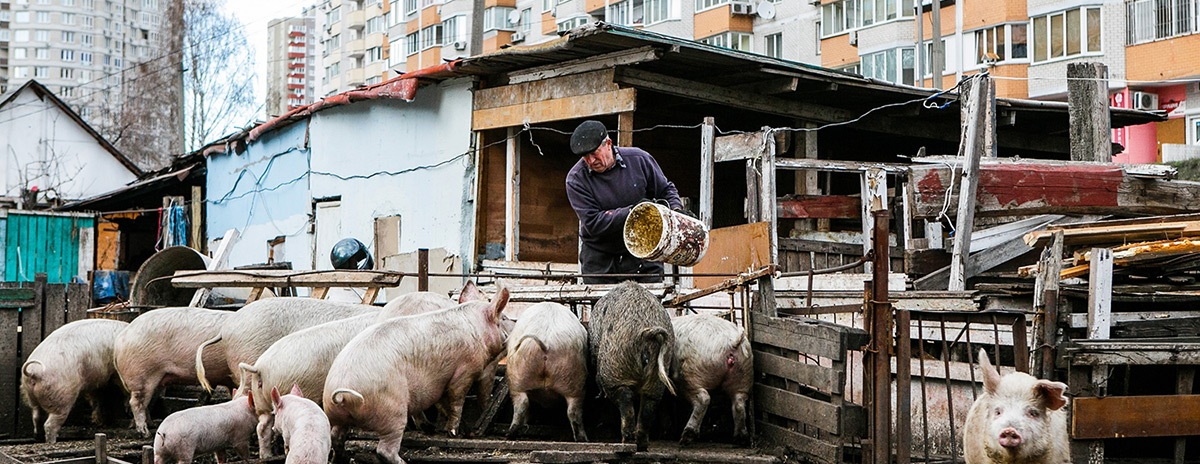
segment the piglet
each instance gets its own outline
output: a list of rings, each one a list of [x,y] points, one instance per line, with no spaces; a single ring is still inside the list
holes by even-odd
[[[288,395],[280,396],[278,389],[273,386],[270,393],[274,410],[274,431],[283,437],[286,457],[285,464],[322,464],[328,462],[331,445],[331,428],[328,419],[320,406],[304,397],[298,385],[294,385]]]
[[[984,391],[976,400],[968,412],[964,432],[964,446],[967,464],[1060,464],[1071,462],[1067,425],[1065,384],[1036,378],[1026,373],[1014,372],[1001,376],[988,358],[985,350],[981,349],[978,358],[983,373]]]
[[[186,409],[169,415],[160,425],[156,432],[154,442],[155,464],[189,464],[197,454],[215,453],[218,463],[225,462],[225,450],[233,447],[242,459],[248,459],[251,438],[255,433],[257,421],[252,397],[240,394],[235,389],[233,399],[228,402]]]

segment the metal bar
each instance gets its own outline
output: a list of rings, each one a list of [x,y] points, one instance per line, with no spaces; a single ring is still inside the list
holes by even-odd
[[[896,464],[911,464],[912,433],[911,414],[911,384],[912,380],[911,371],[911,312],[904,310],[896,310],[896,344],[897,348],[896,397]]]
[[[924,318],[919,312],[917,320],[919,337],[918,340],[920,351],[917,356],[919,366],[921,381],[922,423],[924,462],[929,464],[930,458],[930,449],[928,421],[927,389],[927,385],[925,373],[925,359],[923,333],[923,322]]]
[[[824,274],[835,273],[857,267],[873,261],[873,256],[877,255],[877,251],[873,250],[861,257],[855,262],[834,267],[815,270],[780,273],[778,277],[792,277],[809,276],[815,274]]]
[[[948,411],[954,411],[952,390],[949,387],[951,383],[949,359],[950,355],[949,350],[949,346],[947,343],[945,320],[940,320],[941,341],[943,349],[941,355],[944,364],[945,374],[945,382],[946,386]],[[958,444],[955,424],[952,415],[949,421],[950,429],[951,443]],[[951,463],[958,463],[957,447],[951,447]]]
[[[874,221],[873,234],[873,241],[871,313],[872,313],[870,332],[872,349],[869,353],[872,359],[872,396],[870,405],[872,413],[871,426],[872,462],[876,464],[890,464],[892,451],[891,406],[891,351],[893,347],[893,323],[888,293],[889,255],[888,228],[889,212],[885,207],[871,212]]]
[[[971,360],[972,347],[970,334],[971,332],[971,321],[967,321],[963,327],[963,333],[965,333],[965,338],[967,357],[969,366],[973,366],[974,363]],[[978,393],[977,384],[975,378],[975,372],[974,368],[969,369],[969,374],[971,385],[972,399],[974,400],[978,398]],[[947,384],[947,388],[949,388],[950,384],[948,380]],[[947,377],[949,380],[949,372],[947,372]]]
[[[428,291],[429,285],[429,250],[425,248],[420,248],[418,251],[418,291]]]

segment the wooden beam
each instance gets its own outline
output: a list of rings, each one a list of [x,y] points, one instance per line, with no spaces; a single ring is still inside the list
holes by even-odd
[[[812,171],[835,172],[849,172],[853,173],[862,172],[873,169],[879,169],[889,173],[901,173],[907,171],[908,165],[889,163],[879,163],[818,159],[780,158],[775,162],[778,169]]]
[[[995,145],[990,137],[994,137],[995,131],[994,111],[989,112],[987,108],[994,107],[994,99],[990,98],[992,82],[988,76],[982,76],[969,83],[970,100],[967,102],[971,109],[968,116],[963,122],[964,144],[962,154],[966,160],[961,179],[955,231],[950,267],[948,291],[961,291],[966,289],[967,268],[970,257],[969,251],[976,207],[975,201],[979,185],[979,164],[985,153],[991,153],[990,157],[994,157]]]
[[[1115,340],[1079,340],[1072,343],[1066,350],[1068,355],[1065,359],[1071,366],[1148,365],[1200,365],[1200,343],[1193,339],[1178,339],[1170,341],[1162,341],[1138,339],[1117,339]]]
[[[619,66],[643,63],[657,60],[663,56],[664,51],[653,46],[645,46],[633,49],[624,50],[557,63],[514,71],[507,74],[507,80],[509,84],[515,84],[538,81],[562,76],[609,69]]]
[[[809,103],[780,99],[732,89],[638,69],[623,67],[618,69],[614,79],[620,83],[671,95],[705,101],[758,112],[799,118],[817,122],[838,122],[848,120],[858,116],[847,110]]]
[[[203,233],[203,207],[205,203],[203,196],[203,186],[191,186],[191,203],[190,208],[191,222],[190,226],[191,247],[199,252],[203,253],[206,246],[206,238]]]
[[[708,229],[712,229],[713,217],[715,142],[715,119],[711,117],[705,117],[701,129],[700,178],[700,187],[699,210],[700,218]]]
[[[791,195],[786,197],[782,197],[777,200],[777,214],[779,218],[788,219],[815,218],[855,218],[860,216],[861,202],[858,197],[835,195]]]
[[[542,122],[572,119],[632,111],[636,108],[636,89],[622,88],[612,81],[613,70],[609,69],[516,84],[476,90],[473,99],[472,130],[478,130],[517,126]]]
[[[1081,166],[1098,166],[1108,168],[1114,167],[1114,163],[1102,162],[1074,161],[1051,160],[1022,158],[990,158],[981,160],[981,167],[1012,165],[1031,165],[1069,169]],[[1115,164],[1128,176],[1143,178],[1174,179],[1178,174],[1178,170],[1170,165],[1152,164]],[[912,157],[913,164],[932,164],[936,165],[955,164],[960,160],[954,156],[937,156]]]
[[[234,229],[228,229],[224,235],[216,251],[208,264],[207,269],[211,271],[225,268],[234,243],[240,238],[239,230]],[[211,291],[211,286],[197,290],[189,304],[192,307],[203,307],[206,303]],[[181,285],[175,284],[173,280],[174,286],[181,287]]]
[[[1105,397],[1101,398],[1087,397],[1077,397],[1072,400],[1072,439],[1103,439],[1200,435],[1200,395],[1151,395],[1145,396]]]
[[[714,162],[720,162],[754,159],[758,158],[763,151],[766,134],[761,131],[716,137],[714,143]]]
[[[1112,313],[1111,309],[1112,295],[1113,259],[1112,250],[1107,248],[1093,248],[1092,253],[1092,259],[1090,264],[1089,285],[1088,316],[1088,339],[1106,339],[1110,338],[1111,321]]]
[[[238,287],[242,288],[295,286],[300,287],[391,287],[399,285],[402,276],[385,272],[363,271],[306,271],[286,270],[224,271],[176,271],[171,279],[172,285],[179,288]]]
[[[760,219],[769,223],[769,230],[768,237],[770,241],[770,252],[769,257],[771,265],[779,262],[778,255],[778,220],[774,206],[776,202],[776,149],[775,138],[768,136],[765,141],[765,146],[758,163],[760,175],[759,199]],[[763,127],[763,134],[770,134],[769,127]]]
[[[732,86],[734,90],[750,92],[755,94],[770,95],[795,92],[799,85],[799,78],[793,77],[782,77],[773,79],[757,82]]]
[[[519,254],[520,180],[520,154],[518,140],[518,130],[514,127],[509,127],[506,154],[505,185],[505,257],[506,261],[516,261]]]
[[[874,228],[875,222],[873,211],[887,208],[887,180],[885,171],[881,169],[871,169],[864,172],[860,179],[860,190],[862,201],[859,212],[862,219],[863,241],[863,257],[874,249]],[[864,266],[865,272],[871,272],[872,264],[867,262]]]

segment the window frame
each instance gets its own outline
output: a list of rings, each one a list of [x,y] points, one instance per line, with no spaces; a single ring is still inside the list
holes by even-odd
[[[1085,4],[1062,10],[1053,11],[1030,17],[1026,30],[1027,36],[1028,59],[1031,66],[1089,56],[1103,55],[1105,35],[1104,26],[1105,14],[1103,5]],[[1069,23],[1071,10],[1078,12],[1078,35],[1079,53],[1070,53],[1070,41],[1068,35],[1072,28]],[[1091,10],[1098,10],[1098,34],[1096,38],[1097,49],[1093,50],[1088,31],[1091,25]],[[1039,34],[1039,21],[1042,29]],[[1058,50],[1055,48],[1057,39]],[[1044,59],[1038,58],[1044,54]]]

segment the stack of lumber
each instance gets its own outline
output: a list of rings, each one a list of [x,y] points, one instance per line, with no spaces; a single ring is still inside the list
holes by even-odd
[[[1180,215],[1093,222],[1051,227],[1045,230],[1032,232],[1024,236],[1024,242],[1033,247],[1049,246],[1057,232],[1063,233],[1063,247],[1076,251],[1065,261],[1059,277],[1065,279],[1086,275],[1089,271],[1093,248],[1106,248],[1112,250],[1114,266],[1139,269],[1131,272],[1162,277],[1200,267],[1200,214]],[[1022,275],[1031,275],[1037,265],[1021,268]]]

